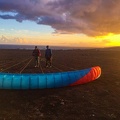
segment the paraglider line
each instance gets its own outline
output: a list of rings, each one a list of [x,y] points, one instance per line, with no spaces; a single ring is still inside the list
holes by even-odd
[[[26,59],[16,64],[14,64],[13,66],[11,66],[5,69],[1,70],[2,73],[4,71],[9,69],[20,64],[23,62],[27,61],[28,59]],[[30,59],[30,58],[29,58]]]
[[[25,68],[29,65],[33,58],[32,57],[29,61],[23,68],[20,72],[21,74],[23,72]]]

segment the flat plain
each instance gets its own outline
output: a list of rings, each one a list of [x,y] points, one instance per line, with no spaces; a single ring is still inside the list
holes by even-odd
[[[26,90],[8,90],[0,89],[0,120],[119,120],[120,118],[120,73],[119,75],[120,69],[120,48],[108,48],[104,49],[94,49],[72,50],[53,50],[53,63],[52,68],[45,68],[44,50],[41,51],[42,55],[39,69],[34,67],[34,59],[32,59],[32,50],[10,50],[0,49],[0,71],[10,73],[32,73],[30,74],[42,73],[61,72],[75,70],[80,70],[88,68],[95,66],[100,66],[102,70],[101,76],[97,80],[81,85],[70,87],[58,88],[48,89]]]

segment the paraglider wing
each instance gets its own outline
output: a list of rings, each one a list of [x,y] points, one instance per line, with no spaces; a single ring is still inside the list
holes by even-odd
[[[97,67],[94,67],[82,70],[73,71],[63,72],[55,73],[37,74],[24,74],[6,73],[0,73],[0,89],[37,89],[52,88],[56,88],[60,87],[71,86],[75,85],[82,84],[92,81],[98,78],[101,74],[101,68],[99,66],[95,66]]]

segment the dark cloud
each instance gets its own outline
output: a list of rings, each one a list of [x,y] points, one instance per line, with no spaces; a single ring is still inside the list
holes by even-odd
[[[27,20],[34,21],[38,24],[41,24],[48,25],[55,29],[55,32],[60,33],[83,33],[90,36],[100,36],[105,35],[109,33],[119,34],[120,32],[120,6],[120,0],[0,0],[0,10],[2,13],[13,12],[11,13],[16,13],[14,16],[10,14],[1,14],[0,17],[2,19],[14,19],[20,22],[24,21],[22,20]]]
[[[0,15],[0,18],[5,19],[14,19],[14,16],[8,15]]]

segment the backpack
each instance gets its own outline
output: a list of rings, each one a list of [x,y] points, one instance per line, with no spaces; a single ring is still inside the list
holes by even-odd
[[[35,56],[39,56],[40,55],[40,51],[38,49],[34,49],[32,55]]]

